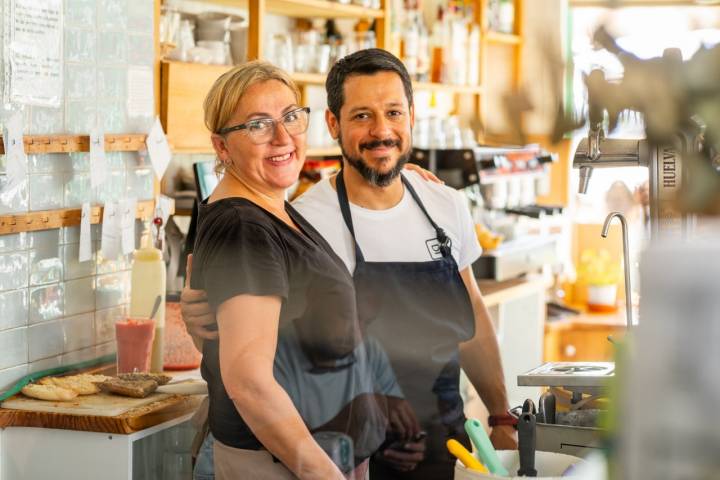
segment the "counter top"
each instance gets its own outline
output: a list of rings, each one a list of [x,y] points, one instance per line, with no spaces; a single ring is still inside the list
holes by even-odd
[[[486,307],[491,307],[522,296],[541,290],[548,288],[548,281],[540,275],[536,275],[503,281],[499,281],[482,279],[478,279],[477,282],[483,297]]]
[[[35,427],[123,434],[133,433],[193,412],[200,404],[204,395],[173,395],[151,403],[134,408],[124,413],[113,417],[84,414],[76,414],[20,410],[0,408],[0,428],[13,427]]]
[[[0,408],[0,428],[13,427],[35,427],[123,434],[130,434],[194,412],[202,401],[205,395],[154,394],[155,400],[145,399],[134,399],[120,396],[101,394],[85,397],[80,396],[73,402],[44,402],[17,394],[6,401],[11,404],[24,401],[28,405],[15,408]],[[192,379],[199,377],[199,372],[196,370],[187,372],[166,372],[178,380]],[[113,414],[111,409],[120,407],[124,400],[128,406],[119,414]],[[95,369],[110,374],[114,374],[114,365],[104,368]],[[33,409],[33,403],[42,402],[42,411]],[[83,403],[83,398],[98,397],[91,401]],[[68,403],[77,403],[75,413]]]

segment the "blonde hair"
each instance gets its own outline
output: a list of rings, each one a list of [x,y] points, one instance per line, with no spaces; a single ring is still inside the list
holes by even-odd
[[[203,102],[205,124],[209,131],[216,135],[225,126],[232,116],[246,92],[252,85],[271,80],[276,80],[288,86],[295,96],[296,100],[300,100],[300,93],[296,85],[287,72],[266,61],[254,60],[235,67],[222,75],[214,83]],[[222,172],[223,164],[216,159],[215,171]]]

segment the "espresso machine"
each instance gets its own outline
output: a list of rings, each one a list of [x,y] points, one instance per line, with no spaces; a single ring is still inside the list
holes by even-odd
[[[539,231],[545,219],[558,216],[563,212],[561,207],[535,205],[535,196],[546,192],[549,174],[549,165],[557,160],[556,155],[546,152],[535,144],[522,147],[498,147],[480,146],[470,149],[414,149],[410,160],[435,173],[448,186],[461,190],[468,197],[475,222],[484,224],[491,230],[503,235],[505,239],[497,248],[485,251],[473,265],[475,276],[480,279],[508,280],[539,269],[556,259],[556,243],[553,236]]]

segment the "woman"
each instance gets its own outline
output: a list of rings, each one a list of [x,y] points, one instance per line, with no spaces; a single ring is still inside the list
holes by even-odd
[[[331,366],[346,359],[357,346],[359,337],[352,279],[345,266],[316,231],[285,201],[285,190],[296,181],[305,158],[305,137],[309,110],[298,105],[299,93],[287,73],[267,63],[256,61],[235,68],[217,79],[205,101],[205,118],[220,167],[225,174],[205,205],[201,205],[193,262],[192,288],[205,290],[216,315],[219,340],[204,342],[202,372],[209,388],[209,426],[215,438],[215,474],[217,479],[260,478],[343,479],[341,471],[316,443],[285,389],[277,382],[272,372],[279,332],[292,323],[305,353],[316,366]]]

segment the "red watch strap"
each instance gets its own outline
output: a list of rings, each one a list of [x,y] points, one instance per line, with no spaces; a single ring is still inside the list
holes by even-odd
[[[488,418],[488,423],[490,427],[499,426],[501,425],[516,426],[519,420],[514,416],[508,413],[498,415],[490,415]]]

